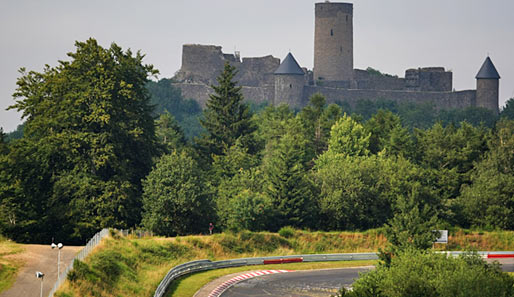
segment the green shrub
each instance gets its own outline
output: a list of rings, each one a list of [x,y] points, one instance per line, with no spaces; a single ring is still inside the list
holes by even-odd
[[[73,269],[68,273],[67,278],[68,280],[73,283],[82,280],[86,280],[90,282],[95,283],[97,282],[99,278],[97,274],[89,267],[89,265],[79,260],[76,259],[74,260]]]
[[[248,245],[254,249],[263,252],[272,252],[276,250],[280,247],[285,247],[289,248],[291,245],[287,240],[280,237],[274,234],[252,233],[252,237],[248,241]]]
[[[93,255],[90,262],[91,264],[91,268],[95,271],[101,276],[101,280],[106,283],[111,284],[115,282],[119,277],[122,272],[122,265],[126,260],[120,252],[112,250],[105,250]]]
[[[295,235],[295,229],[293,227],[289,226],[285,226],[280,229],[278,233],[279,233],[279,235],[285,238],[289,238]]]
[[[245,251],[241,245],[241,242],[234,235],[230,234],[225,234],[219,242],[225,252],[227,252],[244,253]]]
[[[197,238],[191,237],[186,239],[186,242],[192,245],[193,247],[201,249],[205,249],[208,248],[208,244],[202,241]]]
[[[483,260],[476,254],[468,254],[458,258],[448,257],[444,254],[412,250],[408,250],[393,257],[389,266],[379,265],[376,270],[366,273],[354,283],[352,292],[343,289],[338,296],[362,297],[407,297],[411,296],[428,297],[474,297],[514,296],[514,278],[503,272],[498,264],[489,264]]]

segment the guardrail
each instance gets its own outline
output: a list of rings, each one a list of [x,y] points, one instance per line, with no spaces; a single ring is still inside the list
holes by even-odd
[[[86,256],[99,244],[101,240],[109,234],[109,229],[104,228],[99,232],[94,235],[88,242],[84,248],[75,256],[71,262],[66,268],[58,277],[56,282],[53,287],[48,296],[52,297],[57,290],[60,285],[65,281],[68,274],[72,269],[75,259],[83,261]]]
[[[194,261],[181,264],[170,269],[157,288],[154,294],[154,297],[162,297],[173,280],[185,275],[192,273],[208,270],[224,268],[254,265],[291,263],[300,262],[313,262],[336,261],[367,260],[374,260],[378,259],[377,253],[349,253],[347,254],[323,254],[301,255],[280,256],[270,257],[246,258],[219,261],[201,260]]]
[[[218,261],[202,260],[193,261],[181,264],[170,269],[158,286],[153,297],[162,297],[172,281],[184,275],[207,270],[254,265],[291,263],[302,262],[348,261],[357,260],[374,260],[378,259],[377,253],[346,253],[344,254],[319,254],[297,255],[250,258],[244,258]],[[84,259],[100,242],[104,238],[109,234],[109,229],[103,229],[90,239],[83,250],[79,252],[65,270],[59,276],[48,296],[53,297],[59,286],[63,283],[66,278],[68,273],[72,270],[75,259],[83,261]],[[514,252],[510,251],[495,252],[479,251],[478,254],[485,258],[509,258],[514,257]],[[457,251],[451,251],[447,252],[440,252],[448,255],[457,256],[467,252]],[[139,237],[147,235],[138,234]]]
[[[298,255],[250,258],[244,258],[218,261],[200,260],[184,263],[170,269],[157,288],[153,297],[162,297],[173,280],[185,275],[197,272],[208,270],[233,267],[269,264],[276,264],[300,262],[314,262],[337,261],[368,260],[378,260],[378,253],[347,253],[345,254],[320,254]],[[496,252],[480,251],[476,253],[485,258],[509,258],[514,257],[514,251],[506,251]],[[460,251],[449,251],[447,252],[440,252],[455,257],[467,253]]]

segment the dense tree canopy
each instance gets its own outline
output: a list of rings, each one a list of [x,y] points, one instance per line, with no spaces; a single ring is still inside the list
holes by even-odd
[[[460,199],[460,203],[464,210],[465,216],[470,224],[477,226],[507,229],[511,230],[514,229],[514,121],[501,120],[498,124],[489,142],[489,151],[484,159],[477,164],[471,172],[471,184],[464,187]]]
[[[128,227],[138,223],[140,216],[141,179],[147,175],[152,165],[152,157],[156,154],[154,121],[151,116],[152,108],[149,103],[149,96],[145,88],[149,76],[156,73],[152,66],[142,64],[143,55],[138,52],[135,56],[130,50],[124,51],[114,43],[108,49],[101,47],[93,38],[83,42],[76,42],[76,52],[69,53],[70,61],[60,61],[57,67],[46,66],[42,73],[21,70],[22,75],[17,82],[18,87],[14,95],[17,101],[11,108],[21,111],[25,119],[24,138],[13,143],[6,161],[8,165],[4,172],[9,176],[8,186],[0,192],[2,211],[18,218],[16,223],[8,223],[7,234],[15,239],[49,241],[53,237],[81,241],[93,234],[101,227]]]
[[[172,85],[172,80],[164,78],[156,82],[154,81],[148,81],[146,86],[151,96],[151,103],[154,107],[153,114],[155,116],[167,113],[174,117],[184,133],[188,138],[192,138],[201,134],[202,128],[198,120],[202,112],[199,104],[194,100],[183,97],[180,90]]]
[[[249,108],[235,79],[236,69],[227,63],[199,121],[200,107],[192,101],[183,98],[170,79],[147,80],[156,73],[152,66],[142,65],[142,54],[123,50],[115,44],[104,49],[91,39],[76,44],[76,51],[69,54],[70,61],[60,61],[56,67],[47,66],[41,73],[22,71],[12,108],[22,112],[26,122],[16,131],[7,135],[0,130],[0,232],[16,240],[44,242],[53,239],[72,242],[81,242],[102,227],[144,227],[163,235],[206,232],[207,220],[212,220],[218,230],[278,230],[283,227],[335,230],[359,230],[382,227],[392,245],[389,251],[396,252],[404,249],[403,243],[423,248],[431,243],[434,229],[452,226],[514,229],[514,186],[512,98],[499,115],[485,109],[439,110],[432,104],[401,103],[384,100],[362,100],[354,104],[329,104],[322,94],[314,94],[304,108],[295,111],[285,105]],[[200,130],[204,132],[191,143],[191,136],[199,134]]]
[[[144,227],[159,234],[169,236],[181,235],[200,232],[208,226],[209,220],[209,211],[212,207],[208,198],[209,192],[208,187],[203,179],[203,175],[195,161],[192,157],[188,156],[186,152],[177,152],[175,151],[170,154],[162,156],[154,169],[143,182],[144,189],[143,198],[143,218],[142,222]]]

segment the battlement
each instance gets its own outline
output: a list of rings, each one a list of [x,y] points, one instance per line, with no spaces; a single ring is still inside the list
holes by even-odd
[[[445,71],[444,67],[425,67],[427,68],[410,69],[406,70],[405,75],[405,88],[409,90],[426,91],[439,91],[443,92],[452,90],[452,71]]]
[[[338,3],[325,2],[321,3],[316,3],[315,6],[315,16],[321,18],[329,18],[338,17],[338,14],[342,13],[347,14],[353,14],[353,4],[349,3]]]

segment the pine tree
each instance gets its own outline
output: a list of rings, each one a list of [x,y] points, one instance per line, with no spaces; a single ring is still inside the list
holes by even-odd
[[[211,86],[214,90],[214,94],[209,95],[209,99],[206,104],[206,108],[204,112],[204,117],[201,121],[201,125],[205,128],[207,133],[197,140],[197,147],[206,161],[212,162],[212,155],[224,155],[224,149],[230,148],[239,138],[243,147],[247,148],[249,153],[252,154],[256,152],[256,144],[252,134],[256,129],[251,119],[251,113],[248,106],[242,102],[244,98],[241,91],[241,87],[236,86],[234,79],[237,72],[234,66],[226,63],[223,71],[217,79],[218,85]]]
[[[273,207],[273,218],[269,224],[269,229],[275,231],[285,226],[292,226],[298,228],[311,227],[315,216],[315,209],[313,201],[314,191],[312,184],[307,177],[307,166],[306,153],[304,148],[308,141],[300,134],[294,134],[288,133],[282,137],[272,152],[264,158],[264,163],[263,168],[264,172],[265,186],[264,190],[265,194],[270,200]]]

